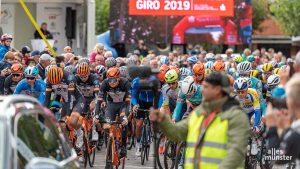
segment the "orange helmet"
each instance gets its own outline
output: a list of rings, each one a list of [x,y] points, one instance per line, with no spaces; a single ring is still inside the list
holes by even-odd
[[[165,64],[161,66],[159,70],[158,78],[162,83],[164,80],[164,78],[166,73],[169,69],[169,66]]]
[[[193,66],[193,70],[192,68],[194,74],[204,74],[205,73],[205,69],[203,64],[201,63],[197,63]]]
[[[115,67],[112,67],[108,69],[107,74],[107,78],[119,78],[120,76],[120,72],[119,68]]]
[[[52,67],[48,70],[47,74],[48,80],[49,83],[53,85],[57,84],[62,80],[63,76],[63,69],[59,67]]]
[[[12,74],[15,73],[23,73],[24,69],[22,65],[23,64],[16,63],[14,64],[13,64],[11,68],[11,72]]]
[[[82,76],[86,76],[90,74],[90,68],[88,63],[84,62],[83,62],[79,64],[77,68],[77,71],[78,75]]]
[[[216,61],[213,66],[213,70],[217,72],[220,72],[225,71],[225,63],[222,61]]]

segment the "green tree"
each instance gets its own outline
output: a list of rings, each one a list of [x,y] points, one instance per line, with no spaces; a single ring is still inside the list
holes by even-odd
[[[267,18],[269,14],[268,5],[268,1],[266,0],[253,0],[252,3],[253,12],[252,16],[252,20],[253,24],[252,22],[253,29],[257,29],[260,23]]]
[[[109,27],[109,22],[110,4],[110,0],[96,0],[96,33],[97,35],[107,31]]]
[[[270,6],[270,10],[272,13],[276,18],[283,30],[287,33],[292,36],[299,36],[300,34],[300,21],[299,23],[300,17],[300,1],[298,0],[273,0],[273,1]]]

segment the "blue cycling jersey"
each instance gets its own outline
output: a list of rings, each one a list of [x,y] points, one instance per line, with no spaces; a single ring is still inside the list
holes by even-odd
[[[44,81],[39,79],[36,79],[34,86],[32,87],[28,84],[26,79],[23,79],[18,83],[14,92],[14,94],[22,94],[29,95],[33,97],[37,98],[42,105],[44,104],[45,98],[46,85]]]
[[[10,50],[10,47],[8,46],[0,45],[0,60],[2,60],[3,59],[5,54]]]
[[[191,97],[188,97],[185,95],[180,91],[179,90],[178,97],[176,103],[176,107],[173,114],[173,119],[175,119],[175,121],[179,121],[180,120],[180,116],[181,112],[183,106],[187,99],[192,105],[197,106],[195,105],[200,105],[202,101],[202,92],[201,94],[202,85],[195,85],[197,86],[195,94]]]

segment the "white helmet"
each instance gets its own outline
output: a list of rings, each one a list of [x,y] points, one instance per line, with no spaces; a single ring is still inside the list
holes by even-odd
[[[214,61],[215,59],[215,55],[212,53],[207,53],[205,56],[205,60],[206,62],[210,61]]]
[[[179,69],[180,75],[180,76],[185,78],[186,77],[191,75],[192,74],[190,70],[187,68],[183,67]]]
[[[247,90],[249,86],[248,78],[241,78],[243,77],[239,78],[236,80],[235,79],[234,85],[234,89],[237,90]]]
[[[274,88],[279,85],[280,81],[280,77],[278,75],[272,74],[274,75],[270,75],[267,80],[267,83],[268,87],[273,88]]]
[[[246,73],[250,73],[251,69],[252,71],[252,66],[251,62],[245,61],[246,62],[242,62],[237,65],[237,71],[239,74]]]
[[[208,69],[212,70],[214,62],[213,61],[209,61],[207,62],[206,62],[204,66],[206,68],[204,69]]]
[[[193,96],[195,94],[196,90],[196,86],[194,82],[194,78],[191,76],[187,76],[181,83],[181,88],[180,88],[182,93],[185,95],[187,95],[189,97]]]

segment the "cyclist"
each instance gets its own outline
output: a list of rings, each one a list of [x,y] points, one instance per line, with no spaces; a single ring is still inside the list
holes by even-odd
[[[11,75],[10,75],[5,79],[4,86],[4,95],[8,95],[13,94],[18,83],[23,79],[24,75],[23,76],[24,69],[22,65],[23,64],[16,63],[12,65],[11,70]]]
[[[35,67],[27,67],[25,70],[24,75],[25,73],[25,79],[22,80],[18,83],[14,92],[14,94],[24,94],[32,96],[38,99],[41,104],[43,105],[45,101],[45,97],[46,85],[44,81],[39,79],[37,79],[38,73],[38,69]]]
[[[203,81],[204,81],[205,73],[204,65],[201,63],[196,63],[193,67],[192,71],[193,70],[194,77],[193,75],[195,83],[201,85],[202,85]]]
[[[126,148],[126,142],[128,129],[127,128],[127,122],[128,124],[127,116],[130,114],[128,113],[131,97],[131,84],[126,78],[120,77],[120,72],[119,68],[113,67],[107,70],[107,78],[102,82],[99,94],[99,98],[101,103],[101,107],[107,107],[107,108],[105,112],[105,119],[112,121],[116,120],[116,116],[120,116],[122,121],[123,127],[122,138],[122,145],[120,153],[121,158],[122,157],[126,156],[127,151]]]
[[[0,60],[2,60],[3,59],[5,54],[10,50],[11,43],[13,39],[12,35],[8,34],[3,34],[1,37],[0,52]]]
[[[188,68],[182,67],[179,69],[179,79],[182,80],[186,78],[187,76],[191,76],[192,74],[192,73]]]
[[[73,105],[74,105],[72,111],[70,118],[67,119],[67,124],[69,128],[70,126],[70,130],[76,130],[77,139],[75,147],[75,149],[79,155],[79,156],[83,155],[80,153],[82,153],[81,149],[83,145],[83,131],[81,127],[82,125],[82,115],[84,115],[93,110],[90,110],[90,105],[92,101],[96,99],[99,91],[99,82],[96,76],[95,75],[90,73],[90,69],[89,65],[86,61],[82,61],[82,62],[78,64],[77,70],[77,74],[76,74],[74,79],[75,89],[75,93],[74,93],[76,100]],[[99,105],[97,101],[97,106]]]
[[[274,90],[279,84],[280,83],[280,79],[279,75],[274,74],[274,75],[269,76],[267,82],[268,89],[267,91],[266,98],[266,102],[269,102],[272,97],[273,99],[274,94]]]
[[[212,69],[214,72],[225,72],[225,63],[221,60],[217,60],[219,61],[214,62]]]
[[[50,100],[57,101],[62,105],[60,107],[62,108],[61,111],[60,119],[65,119],[66,115],[70,115],[72,107],[70,106],[73,98],[74,101],[74,96],[73,96],[75,88],[74,87],[74,82],[69,80],[68,77],[68,73],[61,68],[56,66],[52,66],[47,72],[46,90],[46,94],[45,107],[47,107],[51,108],[51,105]]]
[[[262,94],[264,98],[266,98],[267,88],[268,90],[267,81],[267,80],[270,75],[272,75],[273,67],[271,63],[265,63],[264,65],[263,63],[262,69],[263,73],[262,71]]]
[[[189,76],[185,78],[181,83],[180,89],[176,103],[176,107],[173,114],[172,118],[177,122],[177,121],[181,120],[182,114],[182,108],[185,102],[186,103],[187,101],[188,105],[187,112],[183,115],[186,116],[187,116],[192,109],[201,104],[202,98],[202,92],[201,94],[202,85],[196,85],[192,76]]]
[[[234,87],[235,91],[237,94],[235,97],[236,99],[240,101],[244,109],[248,114],[249,119],[251,120],[253,115],[255,115],[255,118],[253,128],[257,131],[259,131],[258,127],[259,121],[260,123],[261,114],[259,98],[258,94],[256,90],[251,88],[248,88],[249,84],[248,83],[248,79],[246,78],[241,78],[243,77],[239,78],[234,82]]]
[[[95,67],[95,75],[97,76],[100,83],[105,79],[103,79],[104,77],[104,73],[106,72],[106,68],[102,65],[99,65]]]

